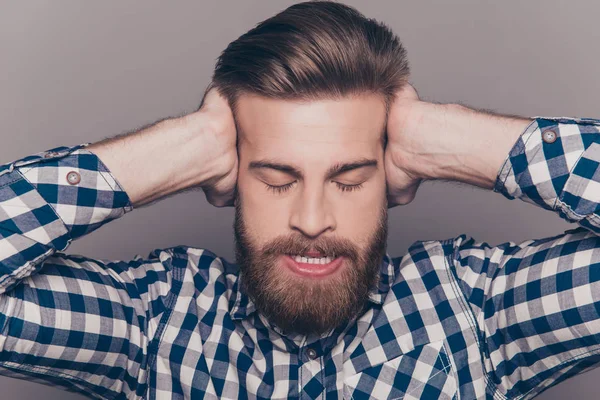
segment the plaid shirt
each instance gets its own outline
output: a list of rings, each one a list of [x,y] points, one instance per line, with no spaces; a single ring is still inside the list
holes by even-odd
[[[553,385],[594,367],[600,359],[600,174],[600,120],[536,118],[520,137],[499,173],[495,190],[512,199],[516,197],[553,211],[580,227],[550,238],[491,246],[463,235],[445,241],[416,242],[403,257],[384,256],[379,287],[371,293],[368,310],[355,321],[319,337],[284,334],[257,312],[251,300],[239,290],[241,278],[237,266],[205,249],[180,246],[152,251],[147,257],[124,261],[99,260],[62,253],[72,241],[133,210],[128,196],[102,162],[83,145],[57,148],[0,167],[0,373],[40,381],[103,399],[293,398],[458,399],[529,399]]]

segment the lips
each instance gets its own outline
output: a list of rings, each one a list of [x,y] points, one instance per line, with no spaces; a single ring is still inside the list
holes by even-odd
[[[344,259],[343,257],[338,257],[326,264],[317,264],[297,262],[289,255],[284,255],[283,258],[284,264],[293,272],[302,276],[314,278],[319,278],[327,276],[334,273],[343,263]]]

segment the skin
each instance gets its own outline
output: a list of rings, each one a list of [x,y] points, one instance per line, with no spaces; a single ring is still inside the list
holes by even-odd
[[[516,116],[494,114],[480,111],[456,104],[438,104],[422,101],[414,88],[410,85],[405,85],[397,94],[388,119],[388,130],[389,144],[386,150],[386,170],[388,174],[388,195],[391,207],[407,204],[414,199],[418,187],[424,180],[444,180],[460,182],[489,190],[493,188],[498,174],[510,151],[519,137],[533,119]]]
[[[325,100],[301,104],[246,95],[240,98],[238,120],[242,132],[239,150],[240,164],[237,188],[243,201],[242,211],[257,243],[262,243],[282,233],[293,232],[314,240],[323,236],[342,236],[364,246],[364,235],[373,231],[378,212],[386,200],[384,153],[379,139],[385,123],[385,107],[379,96],[374,95],[340,100]],[[333,165],[372,159],[378,165],[365,165],[328,178],[326,173]],[[251,163],[267,160],[296,168],[301,175],[264,166],[249,167]],[[284,192],[273,191],[272,186],[284,187]]]

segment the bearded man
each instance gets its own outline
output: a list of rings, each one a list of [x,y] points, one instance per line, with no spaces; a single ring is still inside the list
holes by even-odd
[[[599,120],[529,118],[495,115],[452,104],[435,104],[422,101],[408,81],[409,71],[405,48],[389,28],[335,1],[298,3],[264,21],[234,41],[222,52],[199,110],[183,117],[169,118],[133,133],[71,147],[59,147],[0,166],[0,372],[11,376],[31,377],[96,398],[117,399],[281,398],[528,399],[559,382],[596,365],[600,348],[600,293],[597,266],[600,261],[600,150]],[[447,240],[415,243],[403,257],[391,257],[387,251],[387,209],[411,202],[422,180],[455,180],[524,200],[554,212],[581,227],[551,238],[492,246],[461,235]],[[136,209],[190,188],[201,188],[213,206],[235,206],[236,264],[199,247],[180,246],[152,251],[148,257],[118,262],[64,254],[71,242]]]

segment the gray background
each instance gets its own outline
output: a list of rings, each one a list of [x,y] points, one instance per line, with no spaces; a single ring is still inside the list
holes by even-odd
[[[93,142],[161,118],[195,109],[210,78],[216,57],[227,44],[261,21],[294,1],[181,1],[176,4],[156,0],[143,2],[17,1],[0,1],[0,164],[57,146]],[[598,117],[600,86],[598,76],[600,31],[597,26],[600,3],[591,1],[451,1],[346,1],[367,15],[388,23],[406,45],[412,68],[412,81],[426,100],[455,101],[498,111],[526,115]],[[518,201],[509,201],[500,195],[465,186],[443,183],[426,183],[411,205],[390,209],[389,253],[399,257],[415,240],[442,239],[465,233],[494,244],[554,235],[570,227],[555,215]],[[187,192],[133,212],[73,244],[68,251],[98,258],[131,259],[137,254],[147,255],[152,249],[183,244],[206,248],[233,260],[232,209],[217,209],[209,205],[201,191]],[[0,378],[1,399],[78,399],[82,397],[15,379]],[[570,380],[542,394],[540,399],[598,399],[595,381],[600,378],[599,369]]]

